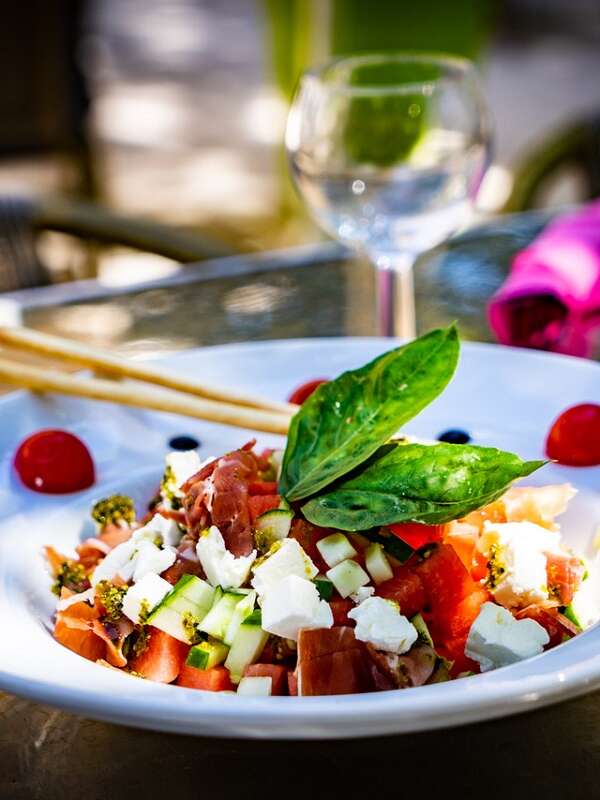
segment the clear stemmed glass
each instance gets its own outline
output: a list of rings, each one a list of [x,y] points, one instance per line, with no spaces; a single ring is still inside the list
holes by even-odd
[[[381,335],[411,337],[415,334],[413,266],[418,254],[443,240],[467,221],[488,161],[489,126],[474,67],[466,60],[438,55],[420,54],[376,54],[339,59],[303,75],[289,113],[286,135],[286,145],[296,186],[319,224],[336,239],[366,253],[376,266],[378,289],[378,316]]]

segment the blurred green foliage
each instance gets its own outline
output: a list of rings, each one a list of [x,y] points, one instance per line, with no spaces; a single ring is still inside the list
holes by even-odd
[[[331,0],[331,54],[344,55],[370,51],[396,51],[409,50],[434,51],[463,56],[472,59],[477,58],[491,31],[498,4],[497,0]]]

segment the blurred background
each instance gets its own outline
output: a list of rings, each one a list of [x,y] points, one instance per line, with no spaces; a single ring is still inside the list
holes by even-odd
[[[438,50],[470,57],[478,62],[495,129],[493,161],[479,199],[479,215],[568,204],[600,195],[600,4],[595,0],[372,0],[24,0],[6,6],[0,31],[0,89],[3,123],[0,127],[0,196],[9,196],[13,205],[32,197],[45,199],[29,210],[42,232],[36,243],[54,281],[96,275],[118,283],[164,276],[177,267],[164,253],[138,253],[123,246],[97,249],[82,245],[68,233],[87,225],[100,241],[120,220],[104,219],[88,206],[69,206],[72,200],[90,201],[111,210],[188,228],[206,242],[207,253],[256,251],[316,241],[322,236],[294,195],[282,150],[286,111],[298,74],[306,67],[335,55],[377,50]],[[186,240],[178,240],[167,253],[177,258]]]

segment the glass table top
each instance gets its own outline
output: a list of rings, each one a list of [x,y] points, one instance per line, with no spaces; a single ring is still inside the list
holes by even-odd
[[[0,693],[0,798],[8,800],[71,798],[118,800],[129,798],[263,797],[265,789],[281,793],[293,786],[310,796],[359,797],[365,792],[396,796],[400,787],[424,790],[427,796],[448,796],[455,788],[467,796],[483,793],[487,797],[529,798],[532,792],[566,792],[568,797],[596,797],[600,746],[600,692],[529,714],[453,730],[376,740],[320,743],[248,742],[188,738],[128,729],[83,719]],[[142,357],[190,347],[236,341],[310,336],[371,335],[376,334],[372,269],[333,244],[255,256],[230,258],[191,266],[169,279],[126,289],[87,282],[14,293],[2,298],[4,308],[17,306],[24,324]],[[458,319],[463,337],[485,341],[491,338],[485,317],[485,303],[503,279],[514,253],[529,242],[545,224],[545,214],[505,217],[470,230],[421,258],[416,271],[417,317],[420,331]]]

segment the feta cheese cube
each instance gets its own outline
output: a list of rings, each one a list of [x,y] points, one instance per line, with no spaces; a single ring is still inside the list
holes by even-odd
[[[128,589],[123,598],[123,614],[136,624],[141,623],[140,614],[142,611],[144,617],[157,606],[162,600],[172,589],[172,585],[155,573],[148,573],[139,581],[133,586]]]
[[[521,607],[548,600],[548,593],[546,567],[547,561],[546,552],[560,552],[560,534],[529,522],[493,523],[486,520],[483,534],[477,546],[486,555],[491,564],[489,587],[495,600],[506,608]]]
[[[161,573],[175,562],[176,552],[174,548],[169,547],[161,549],[152,542],[145,538],[137,541],[132,537],[111,550],[95,569],[91,576],[90,580],[93,586],[103,580],[111,580],[118,577],[128,582],[132,580],[137,581],[150,572]]]
[[[136,583],[150,573],[159,574],[170,567],[176,561],[176,549],[169,547],[161,549],[151,542],[144,540],[137,543],[137,550],[129,565],[131,572],[130,577],[127,573],[126,568],[121,570],[119,574],[126,580],[132,579]]]
[[[165,473],[161,487],[161,494],[164,503],[167,507],[171,507],[173,498],[180,500],[185,496],[181,490],[181,486],[207,463],[213,459],[202,462],[194,449],[189,451],[173,451],[167,454],[165,461]]]
[[[379,597],[370,597],[348,612],[348,617],[356,621],[355,636],[358,640],[370,643],[377,649],[392,653],[401,654],[407,652],[417,640],[418,634],[416,629],[405,616],[401,615],[396,604]]]
[[[469,632],[465,649],[465,654],[480,664],[482,672],[517,662],[521,660],[541,653],[549,640],[548,632],[538,623],[531,619],[516,620],[508,610],[491,602],[485,602],[482,607]]]
[[[299,630],[309,628],[330,628],[333,624],[333,615],[327,602],[320,600],[316,586],[308,579],[291,574],[278,581],[274,586],[270,587],[263,599],[262,612],[262,626],[263,630],[291,640],[297,641]]]
[[[359,604],[363,602],[374,594],[375,590],[373,586],[364,586],[359,588],[356,592],[350,595],[350,598],[354,603]]]
[[[90,581],[93,587],[102,580],[112,580],[115,576],[120,575],[121,570],[127,570],[139,544],[130,539],[114,547],[97,566],[90,577]]]
[[[318,571],[314,564],[296,540],[287,538],[278,542],[272,547],[264,561],[254,568],[254,573],[251,583],[253,587],[261,597],[283,579],[291,575],[306,579],[310,581],[317,575]]]
[[[155,543],[158,538],[164,546],[177,546],[181,540],[182,534],[181,530],[175,521],[168,519],[160,514],[155,514],[144,526],[136,530],[131,537],[133,541],[147,540]]]
[[[209,582],[214,586],[220,585],[224,589],[238,588],[247,580],[251,567],[256,558],[257,554],[254,549],[249,555],[236,558],[226,547],[222,534],[216,526],[212,526],[209,530],[203,532],[200,537],[196,546],[197,555]]]

